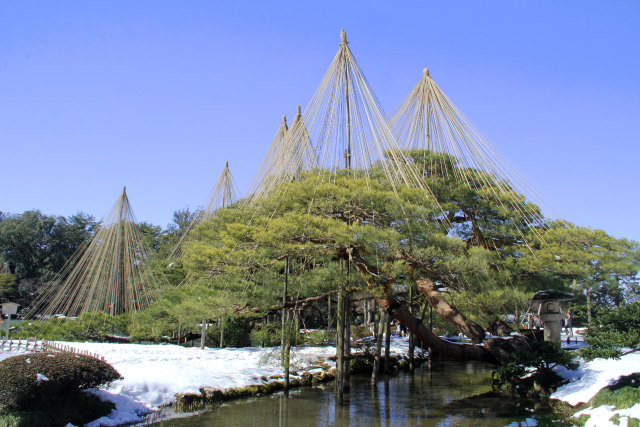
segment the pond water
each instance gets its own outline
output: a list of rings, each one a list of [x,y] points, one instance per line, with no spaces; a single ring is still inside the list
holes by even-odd
[[[371,386],[369,376],[352,376],[350,393],[345,396],[345,405],[337,405],[332,383],[293,390],[287,396],[283,393],[224,403],[200,414],[184,418],[175,418],[151,424],[164,427],[227,426],[292,426],[444,426],[564,426],[565,424],[551,420],[549,411],[529,401],[506,398],[502,395],[491,393],[491,366],[473,362],[442,362],[435,362],[431,368],[425,367],[416,370],[414,374],[403,372],[381,378],[375,386]]]

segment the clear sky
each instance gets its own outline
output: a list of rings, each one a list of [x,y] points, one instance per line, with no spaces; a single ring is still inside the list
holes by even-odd
[[[35,208],[52,215],[70,215],[81,210],[102,219],[114,204],[124,184],[138,219],[166,227],[174,210],[204,205],[227,159],[241,192],[247,189],[285,113],[292,120],[298,105],[308,102],[338,49],[340,29],[345,28],[354,54],[382,105],[389,113],[421,77],[423,67],[429,67],[432,77],[473,123],[517,166],[537,189],[546,203],[565,219],[582,226],[602,229],[615,236],[640,240],[640,1],[494,1],[338,2],[90,1],[0,1],[0,211],[14,213]]]

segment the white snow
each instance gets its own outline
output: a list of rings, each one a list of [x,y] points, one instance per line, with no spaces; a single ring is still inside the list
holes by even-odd
[[[620,378],[640,371],[640,353],[630,353],[618,359],[596,359],[590,362],[582,362],[577,371],[557,370],[558,374],[571,382],[558,388],[556,392],[552,394],[551,398],[561,400],[573,406],[591,400],[601,389],[613,384]],[[605,405],[595,408],[590,407],[575,414],[574,418],[583,415],[590,415],[585,427],[626,426],[630,417],[640,419],[640,403],[628,409],[617,410],[612,406]],[[617,413],[620,417],[620,424],[614,424],[611,420]]]
[[[222,390],[263,383],[262,376],[284,375],[278,359],[280,348],[246,348],[204,349],[183,347],[174,345],[108,344],[92,343],[63,343],[78,349],[100,354],[123,376],[123,380],[113,382],[106,390],[112,393],[128,397],[151,408],[175,402],[175,394],[199,393],[201,388],[208,387]],[[292,370],[298,370],[318,366],[328,357],[336,353],[334,347],[309,347],[307,348],[294,348],[292,352]]]
[[[174,402],[176,394],[197,393],[204,387],[218,389],[237,388],[263,383],[263,376],[272,381],[269,376],[283,376],[283,370],[279,362],[279,348],[229,348],[221,349],[207,348],[203,350],[172,345],[112,344],[92,343],[66,343],[59,343],[101,355],[125,378],[113,383],[104,390],[93,390],[87,391],[114,403],[116,407],[109,416],[93,421],[90,426],[114,426],[143,421],[143,416],[162,405]],[[604,387],[613,384],[619,377],[640,371],[640,353],[631,353],[618,360],[610,359],[597,359],[591,362],[583,362],[576,372],[558,368],[558,373],[570,382],[557,390],[551,397],[573,405],[588,401]],[[335,355],[335,347],[298,347],[292,349],[292,371],[299,373],[306,371],[315,371],[322,362],[335,366],[327,357]],[[620,415],[621,425],[625,425],[628,417],[640,418],[640,403],[631,408],[620,411],[609,407],[589,408],[576,415],[587,414],[591,417],[587,425],[599,426],[612,425],[609,420],[616,414]],[[391,342],[391,351],[395,354],[407,354],[409,339],[393,336]],[[26,352],[0,352],[0,360]]]
[[[585,424],[585,427],[619,427],[621,426],[626,427],[630,418],[640,419],[640,402],[632,407],[627,409],[617,410],[613,406],[605,405],[595,408],[590,407],[575,414],[574,417],[579,417],[582,415],[588,415],[589,418]],[[615,424],[610,420],[616,415],[620,415],[619,424]]]
[[[49,377],[48,379],[46,376],[39,373],[37,373],[37,382],[44,381],[49,381]]]
[[[640,372],[640,353],[630,353],[618,359],[598,359],[588,362],[582,362],[577,371],[560,371],[557,373],[571,382],[558,388],[556,392],[551,395],[551,398],[560,400],[574,406],[580,403],[587,402],[592,398],[603,388],[615,383],[619,378],[636,372]]]
[[[141,403],[137,402],[130,398],[102,390],[91,389],[86,392],[92,394],[103,400],[111,402],[116,405],[116,409],[112,410],[108,416],[104,416],[89,423],[85,424],[85,427],[107,427],[130,424],[144,421],[144,416],[152,411]]]

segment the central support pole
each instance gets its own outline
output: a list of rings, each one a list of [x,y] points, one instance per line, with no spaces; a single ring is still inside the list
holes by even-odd
[[[345,157],[345,167],[347,170],[351,170],[351,134],[350,111],[349,84],[349,80],[347,56],[343,53],[342,58],[342,65],[344,69],[344,86],[345,108],[346,115],[345,118],[345,138],[346,142]],[[345,31],[341,29],[341,48],[346,50],[348,44]]]
[[[117,262],[117,269],[115,289],[115,306],[112,314],[116,316],[124,312],[125,302],[125,274],[126,276],[125,265],[126,239],[125,228],[126,216],[125,207],[127,203],[126,187],[123,187],[123,192],[121,198],[121,202],[119,220],[118,226],[119,230],[118,254],[116,258]]]
[[[427,150],[432,150],[432,147],[430,147],[430,107],[431,103],[429,98],[430,94],[429,86],[428,81],[430,77],[429,70],[425,67],[423,70],[423,78],[425,79],[424,90],[425,91],[424,98],[427,100],[425,112],[424,111],[425,117],[425,134],[426,144],[425,146]]]

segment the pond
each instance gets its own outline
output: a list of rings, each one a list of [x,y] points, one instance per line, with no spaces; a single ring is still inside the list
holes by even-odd
[[[528,400],[510,399],[491,391],[491,366],[473,362],[438,361],[430,368],[426,366],[416,370],[414,374],[402,372],[381,378],[375,386],[371,386],[369,376],[352,376],[350,393],[345,396],[345,405],[337,405],[332,383],[293,390],[287,395],[283,393],[224,403],[203,413],[184,418],[175,418],[157,422],[151,425],[166,427],[225,426],[307,426],[466,426],[565,426],[550,419],[550,411]],[[166,412],[158,416],[171,416]]]

